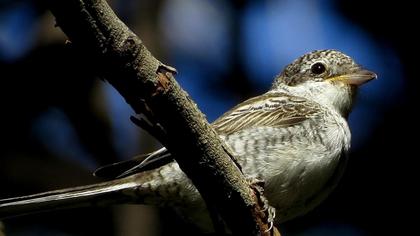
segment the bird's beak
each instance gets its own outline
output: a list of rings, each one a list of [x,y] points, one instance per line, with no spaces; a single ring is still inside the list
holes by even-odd
[[[346,84],[358,86],[377,78],[377,75],[373,72],[367,70],[361,69],[360,69],[356,71],[355,72],[338,76],[332,77],[327,80],[332,81],[339,81]]]

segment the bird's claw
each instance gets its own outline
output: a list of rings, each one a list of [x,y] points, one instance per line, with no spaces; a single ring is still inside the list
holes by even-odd
[[[250,185],[253,189],[257,190],[260,195],[262,195],[264,190],[265,184],[266,183],[262,180],[255,177],[247,177],[247,180]]]
[[[276,209],[274,207],[267,205],[267,215],[268,213],[267,219],[267,223],[269,224],[269,228],[264,232],[269,232],[273,229],[275,216],[276,216]]]
[[[258,195],[260,203],[261,206],[262,204],[262,208],[260,210],[261,213],[264,213],[267,220],[267,224],[269,225],[269,228],[265,231],[266,233],[272,231],[274,227],[274,220],[276,216],[276,210],[274,207],[270,206],[267,198],[263,195],[265,182],[259,179],[255,178],[248,178],[248,181],[253,189],[255,190]]]

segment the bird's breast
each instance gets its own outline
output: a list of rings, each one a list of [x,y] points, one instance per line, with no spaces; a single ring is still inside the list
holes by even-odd
[[[341,175],[344,168],[340,167],[345,164],[345,154],[348,150],[350,142],[350,133],[346,121],[338,115],[330,113],[321,117],[308,120],[298,125],[287,127],[260,127],[249,129],[224,137],[225,141],[229,144],[238,158],[246,175],[264,180],[266,184],[266,195],[271,205],[277,209],[277,221],[284,221],[305,213],[312,209],[317,205],[332,191]]]

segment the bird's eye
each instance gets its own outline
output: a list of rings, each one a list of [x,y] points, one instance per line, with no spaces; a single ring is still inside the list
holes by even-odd
[[[326,68],[324,64],[320,62],[318,62],[314,64],[311,67],[311,72],[314,74],[319,75],[325,72],[326,70]]]

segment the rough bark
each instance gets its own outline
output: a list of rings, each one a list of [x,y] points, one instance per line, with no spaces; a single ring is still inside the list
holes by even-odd
[[[218,211],[234,235],[269,235],[266,212],[262,209],[262,205],[259,194],[248,182],[218,136],[208,123],[196,105],[180,87],[173,77],[176,73],[174,69],[163,64],[151,55],[140,39],[121,22],[104,0],[50,0],[46,3],[56,18],[57,24],[66,34],[74,46],[82,51],[92,58],[92,66],[96,66],[100,75],[112,84],[138,114],[143,113],[148,120],[141,122],[143,126],[154,134],[170,151],[175,157],[181,168],[193,182],[207,203]]]

